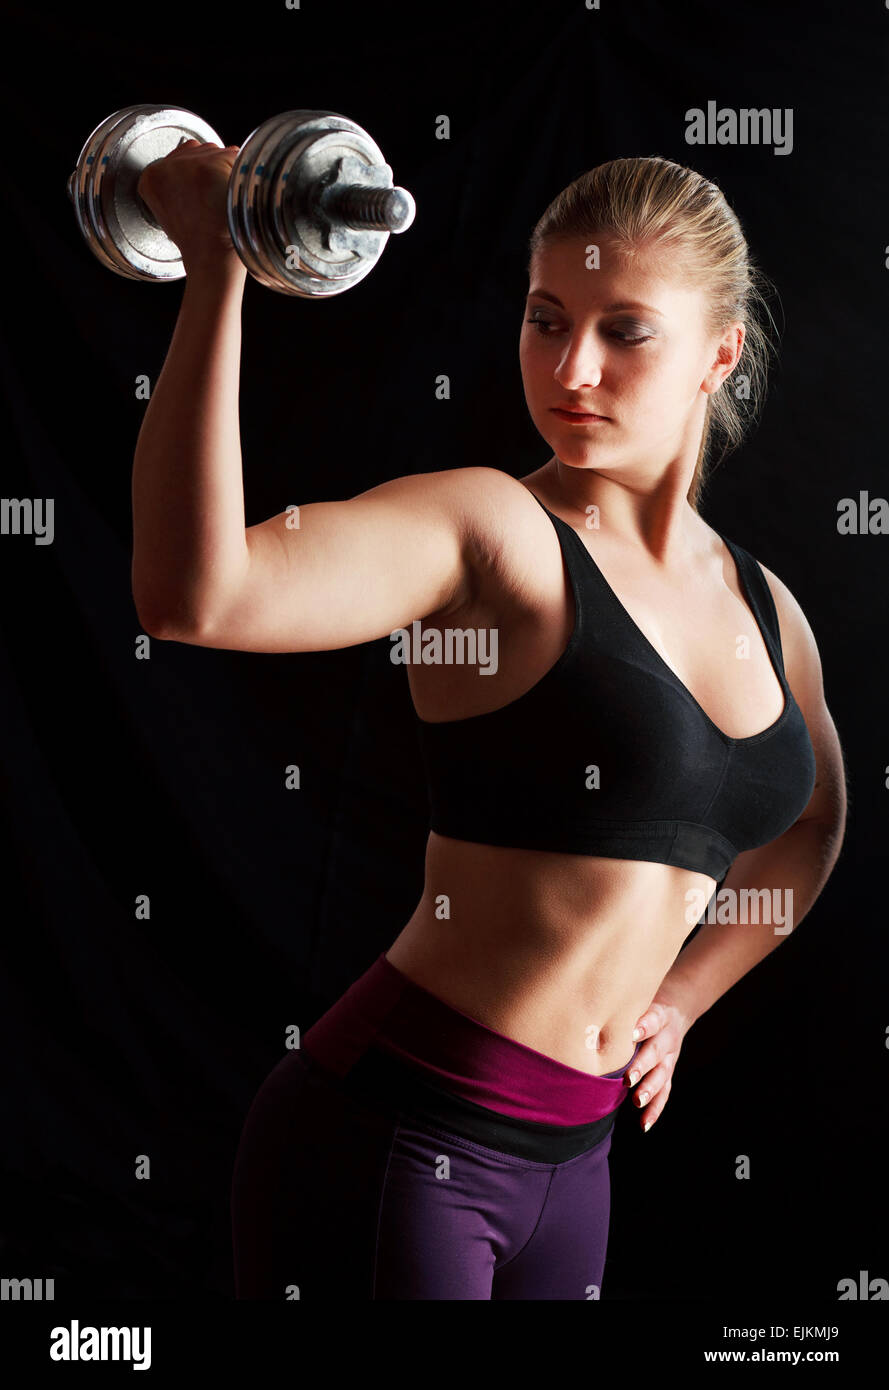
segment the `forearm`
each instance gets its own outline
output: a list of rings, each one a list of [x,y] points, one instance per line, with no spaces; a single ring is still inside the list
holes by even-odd
[[[241,336],[240,314],[246,270],[232,264],[190,268],[176,326],[162,371],[153,388],[135,449],[132,489],[133,513],[133,597],[142,622],[176,632],[196,625],[241,577],[248,561],[246,537],[238,401]]]
[[[808,820],[797,823],[771,844],[739,856],[724,879],[711,910],[714,920],[705,922],[678,956],[654,999],[677,1006],[690,1025],[749,970],[773,951],[804,918],[826,883],[839,854],[843,836],[843,824]]]

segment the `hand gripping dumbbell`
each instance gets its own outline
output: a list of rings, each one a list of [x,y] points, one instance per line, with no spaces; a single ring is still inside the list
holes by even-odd
[[[392,171],[368,133],[349,119],[330,111],[292,110],[259,125],[238,150],[227,190],[227,220],[233,244],[249,272],[262,284],[280,292],[305,297],[333,296],[350,288],[367,275],[380,257],[390,233],[404,232],[414,220],[415,203],[407,189],[393,186]],[[157,105],[138,105],[119,109],[97,126],[85,143],[67,185],[83,238],[103,265],[126,278],[153,281],[176,280],[185,274],[178,246],[165,234],[136,190],[143,169],[188,139],[223,144],[216,132],[196,114],[183,109]]]

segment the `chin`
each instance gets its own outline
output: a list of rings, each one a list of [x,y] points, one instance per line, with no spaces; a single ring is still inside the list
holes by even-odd
[[[550,445],[558,461],[565,466],[581,470],[587,468],[591,469],[599,466],[596,458],[587,451],[575,457],[564,454],[557,445]]]

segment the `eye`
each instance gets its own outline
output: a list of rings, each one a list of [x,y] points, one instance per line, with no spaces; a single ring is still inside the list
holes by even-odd
[[[651,340],[651,335],[643,335],[622,333],[618,330],[614,330],[610,336],[622,344],[633,346],[637,346]],[[556,329],[553,321],[539,318],[535,316],[526,319],[527,323],[533,325],[541,336],[548,336]]]

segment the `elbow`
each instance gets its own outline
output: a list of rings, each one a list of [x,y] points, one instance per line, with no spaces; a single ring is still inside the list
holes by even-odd
[[[136,582],[135,571],[132,576],[131,593],[139,625],[145,634],[164,640],[168,639],[171,635],[169,619],[158,602],[157,593],[152,597],[146,590],[144,585]]]
[[[217,630],[216,610],[204,593],[190,592],[184,588],[172,588],[168,585],[165,592],[156,585],[138,584],[133,579],[131,592],[138,620],[143,631],[150,636],[162,640],[208,646],[214,645],[214,635]]]
[[[207,624],[181,612],[166,610],[135,602],[137,617],[142,630],[150,637],[165,641],[189,642],[200,644],[209,631]]]
[[[178,640],[180,635],[174,629],[173,624],[159,615],[141,610],[137,607],[137,615],[140,626],[143,632],[153,638],[161,640]]]

